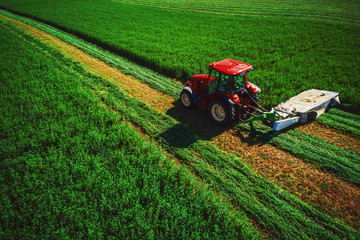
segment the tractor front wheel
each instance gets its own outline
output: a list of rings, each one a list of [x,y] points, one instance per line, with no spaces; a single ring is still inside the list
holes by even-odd
[[[224,103],[223,101],[215,100],[213,102],[212,100],[208,106],[208,113],[211,119],[215,124],[220,125],[225,125],[231,123],[234,118],[234,110],[232,105]]]
[[[190,92],[185,90],[181,92],[180,97],[181,102],[186,108],[190,108],[189,109],[193,107],[194,103],[194,101]]]

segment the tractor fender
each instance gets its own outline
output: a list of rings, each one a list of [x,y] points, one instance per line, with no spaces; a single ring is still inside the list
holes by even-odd
[[[199,102],[198,94],[195,92],[197,91],[195,91],[189,87],[185,86],[187,87],[184,87],[182,91],[186,91],[190,93],[193,99],[195,105],[196,103],[196,105],[200,103]]]
[[[208,102],[209,102],[215,99],[219,99],[230,105],[235,105],[235,101],[234,103],[230,98],[223,94],[219,93],[217,93],[215,92],[208,96]]]
[[[250,93],[253,95],[257,94],[261,92],[261,89],[256,85],[250,82],[248,82],[248,85],[247,83],[246,88],[249,92]]]

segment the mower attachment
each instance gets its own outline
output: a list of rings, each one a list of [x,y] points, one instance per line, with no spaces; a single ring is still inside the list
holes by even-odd
[[[330,108],[340,104],[339,93],[335,92],[314,89],[310,89],[301,93],[278,105],[275,109],[279,117],[279,120],[274,122],[273,129],[277,131],[281,130],[290,126],[296,123],[305,123],[309,121],[313,120],[322,114]]]

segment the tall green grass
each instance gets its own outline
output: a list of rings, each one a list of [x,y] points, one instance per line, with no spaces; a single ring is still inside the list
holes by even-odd
[[[357,10],[360,8],[360,4],[357,0],[339,1],[322,1],[300,0],[276,0],[266,1],[246,0],[229,1],[215,0],[211,1],[203,0],[150,0],[146,1],[142,0],[114,0],[112,1],[137,5],[159,7],[157,8],[173,9],[187,11],[199,11],[207,13],[225,14],[249,16],[281,17],[329,21],[333,21],[349,23],[360,23],[360,15]]]
[[[263,131],[260,135],[265,139],[271,139],[272,144],[294,155],[314,164],[320,168],[327,171],[333,172],[344,180],[352,183],[359,184],[359,170],[354,163],[359,162],[359,157],[354,153],[336,146],[320,139],[306,135],[297,131],[290,131],[289,134],[277,134],[270,131],[269,128],[257,125],[258,131]],[[154,72],[131,62],[123,58],[108,52],[73,36],[65,33],[57,29],[30,19],[22,17],[3,11],[3,14],[13,17],[39,28],[67,42],[80,48],[93,56],[101,59],[129,74],[131,74],[152,87],[169,95],[176,98],[181,90],[182,86],[168,78]],[[329,113],[326,113],[320,117],[318,121],[336,128],[350,132],[358,135],[358,128],[357,128],[359,117],[356,115],[348,113],[335,109],[331,109]],[[143,119],[143,125],[146,125],[147,120]],[[141,106],[135,110],[136,111],[141,111]],[[154,118],[150,120],[157,122]],[[159,129],[154,129],[155,133]],[[250,129],[247,125],[245,128]]]
[[[0,239],[64,239],[68,238],[83,239],[176,239],[203,238],[258,239],[260,235],[243,212],[233,208],[201,182],[185,167],[177,167],[156,144],[146,141],[124,122],[123,118],[100,105],[97,99],[89,89],[85,87],[84,82],[98,81],[98,77],[91,75],[84,71],[79,72],[76,65],[51,48],[14,29],[0,20],[0,80],[0,223]]]
[[[60,39],[82,50],[92,56],[102,60],[108,64],[117,68],[121,70],[124,74],[129,74],[152,87],[177,99],[183,87],[183,84],[172,80],[172,79],[141,66],[127,59],[103,49],[82,39],[78,38],[73,35],[60,30],[51,26],[29,18],[20,16],[0,9],[0,13],[11,18],[16,19],[20,21],[35,27]]]
[[[180,78],[185,81],[192,75],[199,72],[199,68],[224,58],[234,58],[254,65],[254,71],[249,75],[250,80],[262,88],[261,103],[267,107],[274,106],[299,92],[312,88],[339,91],[342,101],[360,106],[360,98],[358,93],[360,68],[356,58],[360,53],[359,48],[360,26],[356,24],[345,24],[329,21],[275,17],[247,16],[213,14],[172,10],[157,7],[139,6],[120,2],[95,0],[75,1],[6,0],[2,0],[0,6],[45,22],[90,41],[120,55],[168,76]],[[297,9],[316,11],[318,4],[309,4],[304,0],[304,4],[297,5]],[[359,8],[357,2],[351,2],[351,10],[336,13],[346,18],[350,12],[358,12]],[[330,11],[335,12],[335,3],[331,3]],[[277,1],[270,1],[267,5],[276,5]],[[338,0],[339,6],[347,6]],[[269,8],[275,12],[276,7]],[[198,7],[201,3],[197,3],[194,8]],[[247,4],[251,11],[252,5]],[[319,15],[327,15],[320,12]]]
[[[231,200],[233,204],[257,221],[262,227],[271,232],[278,238],[317,238],[321,239],[356,238],[359,233],[328,216],[318,211],[267,180],[258,176],[243,164],[241,159],[220,151],[215,147],[194,134],[191,129],[187,128],[167,115],[160,114],[146,104],[132,98],[120,88],[101,78],[80,77],[87,74],[80,66],[72,65],[73,69],[85,88],[91,88],[101,100],[132,122],[138,125],[149,134],[162,142],[164,147],[173,153],[184,163],[188,165],[207,183],[227,198]],[[63,63],[64,65],[68,65],[67,61]]]

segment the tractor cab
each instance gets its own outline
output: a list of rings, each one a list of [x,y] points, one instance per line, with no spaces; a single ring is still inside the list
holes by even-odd
[[[223,74],[211,69],[209,75],[211,80],[208,84],[210,93],[216,91],[217,91],[229,94],[230,93],[236,93],[242,90],[246,85],[247,81],[246,77],[245,77],[247,73],[243,73],[240,75],[227,75]]]
[[[257,95],[261,90],[255,85],[247,81],[247,73],[252,70],[252,65],[232,59],[225,59],[218,62],[212,62],[209,66],[209,74],[201,74],[193,75],[190,81],[186,82],[180,97],[181,101],[185,107],[190,108],[194,105],[198,105],[203,110],[207,109],[212,120],[219,125],[224,125],[236,119],[248,118],[258,101]]]
[[[236,93],[240,91],[245,88],[253,94],[256,94],[260,92],[260,88],[253,84],[247,81],[247,74],[252,70],[252,66],[249,64],[241,62],[236,60],[230,59],[226,59],[216,63],[209,64],[210,70],[209,77],[213,76],[214,80],[209,83],[209,88],[222,92],[227,93]]]

